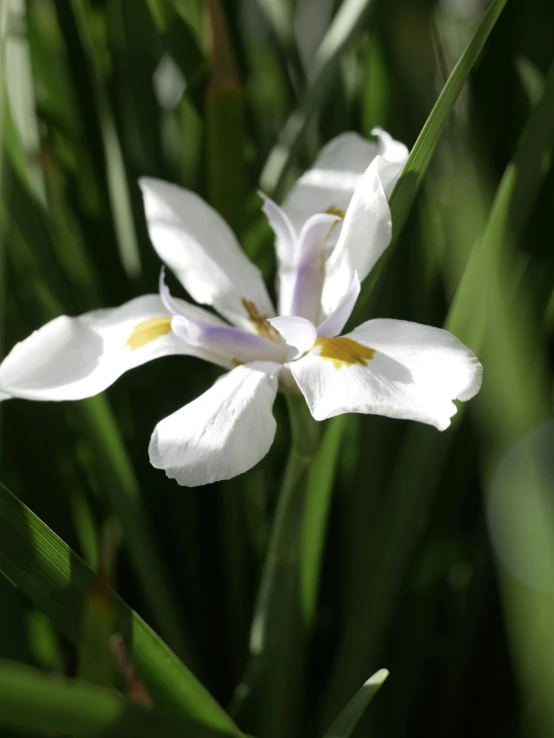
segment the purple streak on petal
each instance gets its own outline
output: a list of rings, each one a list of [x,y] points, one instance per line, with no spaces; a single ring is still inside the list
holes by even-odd
[[[159,283],[160,296],[164,306],[173,317],[172,324],[172,329],[176,335],[190,345],[206,350],[240,363],[257,360],[284,361],[286,352],[284,344],[272,341],[262,336],[252,334],[232,326],[209,323],[193,317],[189,314],[185,314],[171,295],[165,283],[165,267],[161,268]]]
[[[295,269],[294,284],[290,305],[290,314],[306,318],[315,324],[319,321],[321,297],[324,276],[325,242],[333,225],[339,220],[336,215],[326,214],[318,214],[309,218],[303,227],[299,239],[300,246],[299,260]]]
[[[229,358],[234,361],[241,363],[258,360],[282,363],[286,358],[286,345],[282,342],[278,343],[261,336],[249,333],[233,326],[216,325],[194,321],[180,315],[172,319],[172,329],[177,335],[191,345],[203,348]]]

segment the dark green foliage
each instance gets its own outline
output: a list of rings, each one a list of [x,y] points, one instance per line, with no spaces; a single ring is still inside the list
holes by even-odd
[[[147,238],[137,177],[159,176],[193,189],[225,214],[270,283],[274,273],[272,235],[260,211],[259,186],[280,197],[328,139],[350,128],[366,135],[379,124],[412,148],[428,120],[425,136],[445,126],[418,151],[392,199],[394,244],[365,282],[355,321],[389,316],[449,328],[477,353],[484,365],[484,388],[444,434],[430,427],[373,416],[348,416],[322,426],[320,451],[308,476],[297,611],[288,614],[304,651],[285,665],[281,653],[278,681],[294,693],[290,720],[299,738],[319,738],[332,728],[356,737],[547,738],[553,734],[554,578],[537,588],[530,573],[543,566],[531,546],[503,559],[491,534],[490,497],[514,445],[551,417],[554,316],[553,196],[554,12],[546,0],[510,0],[493,29],[459,97],[427,117],[486,10],[486,2],[419,0],[336,1],[229,0],[222,3],[237,75],[231,88],[214,78],[204,0],[0,0],[0,51],[28,56],[30,67],[1,63],[0,132],[0,349],[3,356],[13,344],[60,313],[75,314],[156,291],[160,264]],[[5,723],[30,731],[60,705],[55,727],[84,735],[91,714],[95,729],[117,734],[121,707],[114,689],[76,685],[85,712],[77,716],[65,683],[42,682],[41,671],[73,677],[79,673],[83,602],[95,580],[102,529],[111,528],[118,543],[113,588],[151,626],[246,732],[274,738],[255,699],[243,707],[234,692],[249,663],[249,633],[271,525],[291,439],[284,400],[273,408],[279,427],[273,449],[257,468],[230,482],[192,490],[179,487],[148,463],[147,445],[155,423],[208,389],[220,370],[195,358],[170,357],[128,373],[101,397],[75,404],[2,402],[0,480],[80,557],[73,573],[78,590],[58,578],[52,591],[43,590],[32,537],[14,540],[7,513],[0,509],[0,619],[0,706],[15,678],[37,720],[24,718],[25,700],[14,702]],[[165,647],[158,651],[142,621],[117,599],[118,616],[139,629],[147,650],[133,659],[157,706],[141,729],[158,735],[231,735],[235,727],[198,686],[175,685],[190,673]],[[522,464],[521,492],[537,505],[532,518],[520,520],[525,542],[554,535],[553,476],[535,463]],[[303,68],[292,12],[310,6],[313,28],[326,6],[346,19],[309,74]],[[365,690],[333,724],[370,675],[385,666],[391,675],[365,715]],[[135,705],[123,714],[121,728],[133,736],[142,714]],[[10,545],[21,557],[1,566]],[[157,680],[148,671],[168,668]]]

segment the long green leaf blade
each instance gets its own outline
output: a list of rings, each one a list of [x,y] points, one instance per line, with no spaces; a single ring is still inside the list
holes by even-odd
[[[368,679],[340,714],[330,728],[325,734],[324,738],[349,738],[352,734],[367,708],[384,682],[389,677],[389,672],[385,669],[381,669]]]
[[[155,736],[162,738],[182,738],[185,734],[189,738],[222,738],[233,734],[207,728],[193,723],[180,713],[164,710],[147,710],[128,702],[113,690],[81,681],[49,676],[36,669],[0,659],[0,725],[31,731],[40,735],[63,735],[84,736],[101,735],[105,737],[129,738]]]
[[[398,238],[410,211],[424,176],[455,103],[466,81],[505,5],[508,0],[493,0],[471,40],[461,56],[449,77],[417,139],[390,198],[390,206],[394,231],[394,239]]]
[[[393,226],[393,245],[398,239],[403,229],[432,157],[459,95],[494,26],[508,0],[493,0],[472,38],[455,66],[428,117],[412,149],[389,201]],[[390,246],[365,282],[353,316],[360,318],[364,313],[368,298],[391,252]]]
[[[324,546],[334,481],[344,430],[348,421],[347,416],[339,416],[330,422],[319,449],[311,465],[307,482],[305,510],[302,525],[300,563],[300,591],[302,614],[307,627],[312,626],[315,618]]]
[[[261,189],[274,194],[281,186],[303,134],[313,116],[326,100],[332,89],[334,80],[339,70],[341,56],[359,27],[372,5],[372,0],[346,0],[340,7],[319,48],[316,60],[317,73],[300,106],[294,111],[286,122],[278,141],[270,153],[260,177]]]
[[[91,569],[50,529],[6,488],[0,484],[0,571],[29,599],[49,616],[59,630],[74,644],[79,644],[81,618],[85,597],[94,584],[95,576]],[[114,603],[117,631],[122,634],[133,662],[155,703],[180,709],[200,724],[240,735],[238,730],[231,719],[184,665],[142,619],[114,594]]]

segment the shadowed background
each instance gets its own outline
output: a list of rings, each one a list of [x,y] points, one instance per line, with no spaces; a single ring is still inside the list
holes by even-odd
[[[309,569],[303,584],[318,596],[309,640],[304,693],[296,713],[302,736],[320,736],[367,677],[384,665],[392,674],[354,736],[471,736],[541,737],[554,736],[554,497],[552,379],[554,315],[553,176],[550,165],[554,136],[553,95],[554,11],[547,0],[510,0],[454,108],[406,225],[366,283],[355,321],[381,316],[447,327],[477,353],[484,366],[484,388],[444,434],[424,425],[369,416],[350,416],[323,424],[323,448],[310,479],[311,508],[322,512],[312,535],[324,545],[321,575]],[[137,178],[146,174],[176,182],[201,194],[226,218],[271,285],[275,270],[273,236],[260,208],[259,188],[279,201],[327,140],[348,129],[368,136],[376,124],[412,147],[436,99],[487,7],[481,0],[225,0],[0,0],[2,71],[0,179],[0,349],[2,353],[48,320],[122,302],[157,289],[160,262],[148,241]],[[120,541],[114,580],[117,592],[164,637],[223,706],[229,704],[246,663],[250,622],[268,533],[290,438],[286,406],[280,397],[274,408],[279,427],[274,447],[259,466],[233,481],[192,490],[181,488],[149,465],[147,447],[154,424],[210,387],[220,370],[191,357],[168,357],[126,374],[101,397],[74,404],[7,402],[1,405],[1,480],[96,571],[99,563],[98,537]],[[0,657],[74,675],[80,655],[7,579],[0,579]],[[234,715],[242,729],[257,734],[256,706],[248,705]],[[529,119],[541,104],[545,115]]]

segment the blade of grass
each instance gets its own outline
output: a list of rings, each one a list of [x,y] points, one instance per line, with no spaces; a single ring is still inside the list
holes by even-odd
[[[294,8],[290,0],[258,0],[258,4],[272,28],[283,55],[283,62],[288,68],[292,83],[296,89],[297,93],[301,93],[304,89],[305,81],[304,69],[294,35]]]
[[[205,118],[206,122],[207,165],[209,201],[231,226],[238,235],[242,231],[246,181],[244,161],[244,106],[242,86],[239,79],[232,42],[228,30],[222,4],[216,0],[210,0],[207,4],[210,41],[210,57],[211,67],[206,96]]]
[[[158,546],[145,515],[141,499],[140,487],[127,452],[116,421],[106,396],[100,395],[71,406],[70,412],[76,412],[96,460],[95,466],[104,486],[104,491],[122,529],[124,543],[128,548],[136,575],[162,635],[181,657],[189,663],[194,661],[191,640],[179,611]]]
[[[2,76],[15,130],[20,140],[28,178],[33,190],[40,201],[44,204],[45,200],[44,180],[39,165],[39,136],[38,123],[35,111],[35,97],[31,74],[30,59],[26,31],[26,10],[23,2],[6,2],[5,7],[7,30],[2,61]]]
[[[85,598],[94,584],[95,576],[91,569],[50,529],[6,488],[0,484],[0,571],[29,599],[49,616],[60,632],[77,646],[79,642],[81,619]],[[235,736],[241,735],[231,719],[185,666],[145,622],[124,603],[116,594],[112,593],[117,632],[121,632],[139,676],[144,682],[156,705],[173,707],[183,712],[200,725],[223,731]]]
[[[122,527],[124,542],[128,548],[140,584],[162,634],[176,651],[191,664],[192,650],[185,632],[185,625],[178,613],[178,608],[156,543],[142,507],[140,488],[108,400],[102,395],[71,406],[68,412],[76,413],[98,460],[96,467],[103,481],[103,490]],[[50,246],[48,234],[44,234],[38,224],[44,224],[44,231],[48,230],[47,214],[39,203],[27,197],[19,182],[12,182],[12,212],[4,214],[0,211],[0,217],[14,218],[25,229],[31,229],[13,254],[18,260],[27,255],[27,264],[20,270],[29,281],[31,273],[36,280],[36,294],[45,294],[49,307],[43,307],[42,318],[46,321],[57,316],[68,304],[73,307],[70,289]],[[7,153],[16,161],[20,159],[21,143],[12,127]],[[40,235],[44,244],[43,248],[36,249]]]
[[[121,262],[129,279],[139,279],[141,272],[141,261],[135,229],[131,202],[125,164],[114,119],[102,77],[101,68],[90,32],[90,24],[85,3],[81,1],[71,3],[75,24],[84,50],[90,66],[90,75],[94,91],[99,127],[102,136],[108,187]]]
[[[0,7],[0,81],[2,89],[0,89],[0,202],[5,200],[5,192],[8,181],[6,170],[4,164],[4,131],[5,123],[4,118],[5,98],[5,50],[8,26],[8,3],[3,3]],[[6,267],[7,263],[5,249],[5,228],[2,222],[2,217],[0,214],[0,356],[4,351],[4,321],[6,302],[5,292],[6,276]],[[2,414],[0,409],[0,432],[1,427]]]
[[[269,155],[260,177],[260,185],[263,190],[275,197],[279,195],[286,175],[309,122],[321,107],[333,90],[333,84],[339,72],[340,60],[344,51],[360,26],[373,4],[371,0],[346,0],[340,6],[321,44],[316,56],[315,67],[316,71],[312,84],[306,92],[300,105],[291,115],[286,122],[279,139]]]
[[[391,246],[398,240],[412,207],[424,176],[459,95],[490,34],[508,0],[493,0],[469,43],[451,73],[424,125],[412,149],[389,201],[393,226],[393,238]],[[356,306],[355,316],[363,315],[371,291],[391,252],[390,246],[368,279],[365,280],[360,297]]]
[[[483,389],[471,403],[478,411],[483,425],[499,450],[526,428],[538,423],[548,414],[549,398],[544,353],[528,310],[528,296],[519,294],[517,310],[510,306],[518,292],[522,271],[511,259],[510,244],[514,244],[531,214],[533,205],[546,172],[542,164],[554,151],[554,64],[547,78],[543,96],[530,115],[512,161],[506,169],[482,234],[462,275],[458,275],[459,286],[444,324],[477,353],[485,368]],[[420,522],[438,489],[441,471],[458,425],[465,411],[463,404],[455,417],[454,427],[438,437],[429,429],[414,426],[409,430],[396,463],[387,496],[388,502],[382,517],[383,536],[377,553],[379,562],[366,589],[362,583],[356,592],[356,604],[346,624],[324,703],[326,720],[337,695],[343,695],[349,680],[378,657],[405,572],[420,532]]]
[[[84,599],[80,642],[78,652],[78,662],[77,675],[80,679],[102,686],[110,686],[113,678],[113,658],[110,649],[110,639],[114,631],[115,617],[111,594],[111,585],[118,541],[117,525],[108,522],[102,528],[98,543],[98,568],[94,584]]]
[[[202,88],[207,69],[207,63],[196,34],[186,21],[182,14],[172,0],[147,0],[147,4],[163,44],[165,48],[179,67],[187,84],[187,95],[197,109],[201,109],[202,103]]]
[[[58,735],[87,736],[100,735],[104,737],[131,738],[147,737],[155,735],[164,738],[220,738],[234,735],[227,731],[213,729],[195,724],[180,713],[164,710],[146,710],[123,699],[115,691],[81,681],[49,676],[36,669],[6,660],[0,660],[0,724],[23,730],[28,730],[39,735]]]
[[[335,474],[339,460],[339,455],[345,427],[349,419],[344,415],[331,420],[318,451],[310,467],[307,482],[305,510],[302,523],[300,565],[300,591],[302,614],[306,626],[311,630],[315,618],[325,539]]]
[[[508,0],[493,0],[490,5],[476,31],[450,75],[417,139],[390,198],[390,205],[394,230],[394,239],[397,239],[408,216],[424,176],[455,103],[466,81],[502,11]]]
[[[513,245],[528,218],[542,181],[548,170],[554,149],[554,62],[545,80],[542,96],[532,112],[520,139],[513,159],[506,169],[499,187],[486,229],[479,244],[473,251],[451,306],[446,326],[454,332],[466,327],[475,315],[473,299],[476,281],[494,267],[493,261],[513,251]]]
[[[368,679],[340,714],[329,729],[325,734],[324,738],[349,738],[352,734],[365,711],[382,685],[389,676],[389,672],[385,669],[381,669]]]
[[[272,525],[251,625],[248,661],[243,679],[237,687],[231,709],[232,714],[254,708],[255,732],[267,738],[277,738],[294,733],[300,722],[305,657],[306,631],[300,613],[299,568],[303,511],[305,503],[305,486],[306,474],[317,447],[319,429],[302,398],[289,392],[286,396],[292,433],[292,442]]]

